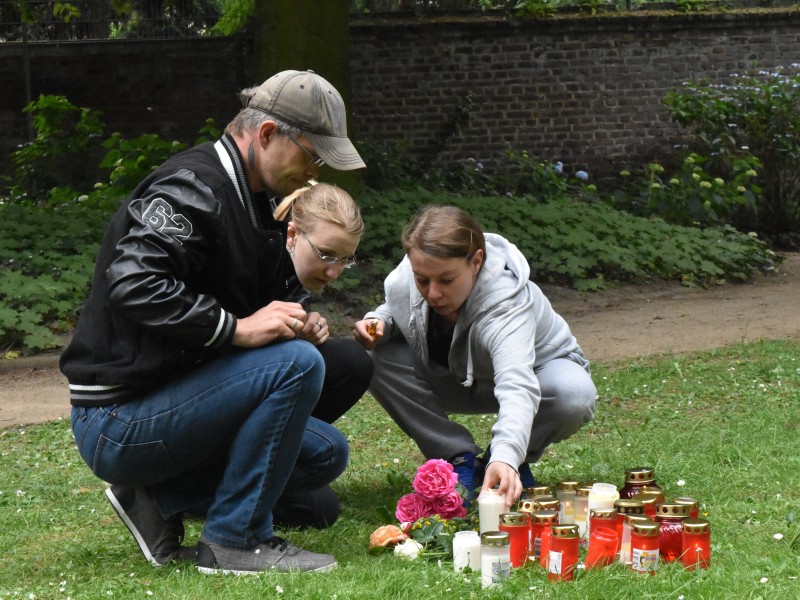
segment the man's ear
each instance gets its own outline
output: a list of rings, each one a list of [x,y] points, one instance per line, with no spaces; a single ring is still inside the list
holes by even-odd
[[[277,135],[277,124],[273,121],[267,120],[262,122],[258,129],[258,142],[262,147],[266,147],[271,139],[273,139],[273,135]]]

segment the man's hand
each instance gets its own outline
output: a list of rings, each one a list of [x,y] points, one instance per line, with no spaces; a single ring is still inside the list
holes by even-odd
[[[305,327],[308,319],[308,315],[300,304],[291,302],[274,301],[247,317],[238,320],[232,344],[239,347],[252,348],[264,346],[278,340],[295,338]]]

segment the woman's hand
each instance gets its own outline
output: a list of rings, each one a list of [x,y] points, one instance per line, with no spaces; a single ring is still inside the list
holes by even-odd
[[[306,340],[317,346],[322,344],[330,338],[330,332],[326,320],[317,312],[308,313],[302,328],[296,331],[297,338]]]
[[[509,509],[520,496],[523,490],[522,484],[517,470],[505,463],[497,461],[491,463],[487,466],[482,486],[482,490],[491,488],[499,484],[497,491],[500,495],[505,495],[505,500],[506,508]]]
[[[354,337],[365,349],[369,350],[373,349],[383,335],[384,329],[384,325],[383,321],[377,318],[369,318],[371,319],[362,320],[355,323],[354,332]]]

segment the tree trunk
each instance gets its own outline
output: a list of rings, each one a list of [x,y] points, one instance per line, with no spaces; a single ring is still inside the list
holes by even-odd
[[[347,108],[348,137],[358,145],[355,139],[356,124],[352,117],[351,104],[349,60],[349,0],[256,0],[254,17],[256,62],[259,70],[256,83],[263,81],[273,74],[287,69],[302,70],[311,69],[329,81],[341,93]],[[338,184],[353,195],[362,189],[360,179],[356,172],[338,172],[324,166],[320,179]]]

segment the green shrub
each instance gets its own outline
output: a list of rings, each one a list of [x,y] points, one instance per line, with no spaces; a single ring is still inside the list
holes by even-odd
[[[791,67],[762,70],[746,75],[732,74],[729,83],[685,83],[686,93],[669,93],[665,99],[675,121],[691,130],[694,135],[691,149],[710,158],[706,170],[727,180],[733,179],[738,160],[750,161],[752,156],[759,160],[758,177],[761,193],[755,196],[755,202],[742,205],[732,213],[734,226],[755,230],[778,247],[800,248],[800,127],[800,64]]]
[[[359,198],[367,229],[358,251],[360,265],[329,285],[319,300],[332,304],[331,314],[347,312],[357,317],[381,301],[383,280],[404,255],[399,243],[402,229],[417,208],[430,203],[453,203],[473,213],[487,230],[505,235],[528,257],[535,280],[573,286],[580,290],[599,289],[615,281],[633,281],[659,277],[696,285],[748,279],[759,268],[777,260],[762,241],[727,227],[690,228],[671,225],[659,219],[645,219],[620,212],[599,201],[597,191],[584,171],[567,172],[563,164],[539,160],[523,151],[506,153],[513,167],[503,176],[489,174],[477,160],[469,160],[447,172],[427,168],[408,158],[401,145],[390,149],[378,144],[362,143],[359,147],[370,166],[364,177],[372,189]],[[16,195],[0,202],[0,349],[20,348],[31,352],[58,346],[58,334],[69,332],[89,289],[95,254],[109,215],[130,190],[158,164],[187,145],[146,134],[130,141],[115,133],[103,143],[107,153],[100,164],[110,172],[103,182],[93,179],[77,188],[63,182],[50,186],[46,195],[33,196],[18,179],[13,185]],[[735,178],[708,197],[703,181],[710,181],[701,168],[701,182],[693,184],[698,165],[681,171],[687,179],[682,185],[665,182],[665,192],[632,199],[631,204],[659,201],[678,214],[687,206],[704,206],[697,215],[722,215],[730,202],[731,186],[745,182]],[[71,144],[80,150],[83,140],[74,140],[47,118],[60,119],[62,114],[77,114],[64,99],[51,100],[40,99],[38,153],[23,154],[21,163],[37,165],[23,175],[35,178],[42,165],[51,132],[66,161],[80,159],[68,153]],[[216,138],[220,133],[212,121],[206,121],[197,142]],[[743,166],[756,166],[741,160],[740,176],[750,178]],[[655,181],[655,167],[650,166],[650,185]],[[77,127],[71,137],[83,135]],[[83,115],[91,114],[85,109],[76,109]]]
[[[58,186],[70,186],[74,188],[89,187],[98,175],[97,165],[102,153],[100,145],[104,125],[98,112],[85,108],[74,107],[64,96],[41,95],[38,99],[25,106],[23,112],[31,113],[33,127],[36,133],[34,140],[14,151],[11,156],[15,166],[14,180],[7,195],[12,198],[46,201],[51,188]]]
[[[735,158],[731,167],[731,179],[727,180],[709,174],[703,167],[709,159],[692,152],[681,163],[677,170],[667,175],[664,166],[652,162],[639,172],[634,174],[626,170],[621,173],[621,187],[614,192],[609,200],[612,206],[638,216],[648,217],[655,215],[672,224],[690,226],[722,225],[728,223],[736,210],[752,210],[756,202],[756,195],[761,192],[761,187],[753,184],[760,162],[754,157]]]

